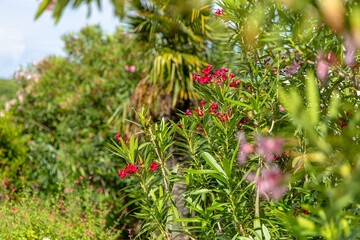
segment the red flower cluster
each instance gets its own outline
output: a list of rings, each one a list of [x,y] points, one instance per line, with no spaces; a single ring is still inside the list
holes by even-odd
[[[210,112],[211,113],[217,116],[220,121],[223,122],[229,121],[230,117],[232,116],[231,112],[231,108],[229,108],[227,113],[218,112],[218,108],[219,106],[217,102],[213,102],[215,103],[212,103],[209,110]]]
[[[210,106],[210,108],[208,109],[210,113],[216,115],[221,122],[224,122],[229,121],[230,117],[232,116],[231,112],[231,108],[229,108],[227,113],[218,112],[218,110],[219,106],[217,102],[213,102]],[[205,106],[206,102],[203,100],[201,100],[200,103],[201,106],[194,110],[198,115],[199,117],[203,117],[205,114]],[[187,115],[191,115],[193,114],[191,110],[189,109],[187,109],[185,114]]]
[[[118,170],[118,174],[120,178],[120,179],[124,179],[126,176],[130,176],[134,174],[138,171],[139,168],[135,165],[134,164],[130,164],[126,166],[125,167],[125,168],[121,170]]]
[[[199,84],[204,85],[202,84],[216,83],[220,86],[222,86],[225,81],[229,80],[231,81],[229,85],[231,87],[236,88],[240,85],[241,81],[237,80],[233,81],[234,76],[236,75],[232,73],[228,74],[229,70],[227,68],[217,69],[215,70],[213,76],[211,73],[213,67],[212,65],[208,65],[203,71],[202,69],[202,75],[196,74],[196,72],[193,76],[193,80],[198,82]]]
[[[218,9],[215,11],[215,15],[222,16],[224,15],[224,10],[222,9]]]
[[[130,164],[126,165],[124,169],[122,169],[118,170],[118,174],[120,178],[120,179],[124,179],[125,177],[129,177],[133,175],[138,172],[139,172],[140,168],[143,167],[144,164],[142,162],[138,161],[137,162],[138,166],[133,164]],[[161,165],[153,161],[149,168],[149,170],[153,172],[157,170],[157,168]]]
[[[210,109],[210,113],[216,113],[218,108],[218,104],[219,103],[215,102],[211,104]]]
[[[198,109],[193,110],[196,112],[197,112],[198,116],[200,117],[204,116],[204,113],[202,109],[198,108]]]
[[[118,142],[122,141],[122,140],[126,143],[130,140],[125,136],[122,138],[120,134],[118,132],[115,137]]]
[[[229,87],[236,88],[240,85],[241,81],[240,80],[236,80],[232,82],[228,85],[231,86]]]

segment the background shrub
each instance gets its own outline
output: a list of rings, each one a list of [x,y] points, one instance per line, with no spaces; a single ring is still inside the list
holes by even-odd
[[[2,182],[3,187],[7,189],[14,191],[23,185],[25,181],[28,181],[31,177],[31,173],[34,168],[30,163],[29,165],[28,157],[29,149],[27,143],[26,137],[22,135],[22,128],[13,122],[10,116],[4,116],[0,118],[0,165],[1,169],[0,178]]]

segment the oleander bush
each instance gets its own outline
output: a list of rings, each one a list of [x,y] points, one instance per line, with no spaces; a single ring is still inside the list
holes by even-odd
[[[360,133],[359,90],[360,8],[357,1],[326,0],[316,1],[302,0],[296,1],[216,0],[216,8],[211,12],[212,1],[186,1],[187,9],[173,1],[113,1],[115,11],[125,19],[133,29],[132,36],[120,32],[105,37],[99,27],[87,27],[77,34],[64,36],[66,57],[50,57],[19,72],[16,76],[21,80],[22,88],[10,111],[13,120],[22,125],[28,148],[17,152],[27,155],[26,164],[34,168],[22,184],[30,183],[42,196],[60,192],[60,198],[69,199],[69,219],[78,219],[81,214],[76,206],[72,211],[72,197],[65,197],[71,183],[77,185],[85,179],[91,179],[91,198],[86,191],[79,193],[81,209],[88,211],[90,205],[112,199],[113,208],[107,214],[107,226],[118,224],[120,238],[155,239],[358,239],[360,235],[359,189],[360,171],[359,139]],[[38,15],[51,4],[54,8],[53,15],[58,20],[69,1],[63,0],[52,1],[42,0]],[[108,230],[94,223],[89,231],[84,223],[72,233],[81,238],[85,230],[105,238]],[[7,198],[15,198],[3,205],[9,215],[18,193],[6,184]],[[16,231],[28,238],[41,237],[36,227],[29,233],[20,227]],[[23,138],[10,131],[11,146],[22,145]],[[18,171],[11,179],[23,174],[23,166],[9,160]],[[119,116],[130,119],[131,132],[120,120]],[[79,0],[73,7],[92,2]],[[128,109],[130,103],[137,107],[136,112]],[[36,203],[22,204],[28,210]],[[174,107],[180,107],[174,116]]]
[[[359,8],[354,1],[323,1],[316,4],[310,1],[299,1],[286,4],[279,1],[241,1],[226,0],[217,2],[222,9],[215,10],[215,16],[233,33],[225,40],[232,47],[233,61],[229,66],[214,70],[211,64],[193,77],[198,93],[203,98],[195,106],[180,113],[180,122],[169,122],[165,119],[153,124],[146,116],[147,108],[138,113],[139,123],[142,128],[140,135],[124,139],[119,137],[111,146],[112,152],[122,160],[118,172],[120,179],[135,179],[134,186],[141,197],[134,199],[142,207],[133,210],[133,215],[142,220],[141,227],[136,234],[137,238],[156,238],[171,239],[186,236],[192,239],[355,239],[360,236],[359,221],[359,193],[356,185],[359,179],[359,78],[358,50],[360,46],[357,29]]]

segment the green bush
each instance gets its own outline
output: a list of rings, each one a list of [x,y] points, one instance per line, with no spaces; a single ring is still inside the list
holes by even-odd
[[[211,65],[193,76],[203,100],[194,107],[179,115],[181,120],[175,123],[164,120],[151,124],[144,111],[138,114],[144,138],[131,137],[129,141],[122,139],[112,145],[113,152],[122,160],[118,174],[121,179],[135,179],[134,188],[140,197],[134,199],[141,207],[133,210],[136,217],[142,221],[136,237],[172,239],[181,234],[196,239],[357,239],[360,235],[359,194],[358,182],[360,175],[359,159],[360,129],[359,98],[359,53],[360,45],[358,29],[359,17],[359,8],[355,1],[323,1],[319,4],[309,1],[245,1],[223,0],[218,3],[224,9],[216,11],[217,18],[233,33],[223,40],[232,47],[234,61],[226,68],[213,71]]]
[[[25,182],[29,180],[31,172],[33,168],[29,162],[28,153],[29,151],[26,139],[22,134],[21,136],[22,130],[19,125],[14,124],[11,116],[5,115],[7,116],[0,117],[0,167],[1,169],[0,178],[2,181],[4,187],[9,189],[11,188],[14,192],[18,188],[22,186]]]
[[[31,177],[37,184],[37,188],[48,192],[57,191],[58,186],[71,182],[79,176],[93,176],[96,184],[106,189],[115,185],[117,181],[114,177],[115,170],[105,147],[105,143],[108,139],[113,138],[121,126],[115,128],[109,124],[115,116],[119,118],[128,114],[129,97],[137,83],[142,68],[140,54],[135,43],[130,36],[123,34],[120,29],[113,35],[104,35],[100,27],[96,26],[83,28],[79,33],[64,35],[66,57],[50,57],[17,73],[20,78],[22,86],[21,91],[24,97],[23,102],[17,102],[12,109],[13,116],[24,128],[23,132],[29,139],[29,157],[35,169]]]

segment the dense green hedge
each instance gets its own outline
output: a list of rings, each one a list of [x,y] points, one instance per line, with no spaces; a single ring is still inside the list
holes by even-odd
[[[31,65],[16,74],[21,80],[22,88],[20,92],[24,97],[22,102],[18,101],[12,109],[14,119],[24,127],[23,133],[29,138],[29,156],[28,161],[35,167],[35,171],[28,177],[37,182],[36,187],[47,192],[55,191],[80,176],[93,176],[94,182],[100,187],[106,189],[116,184],[115,169],[111,161],[111,157],[105,148],[105,143],[115,136],[120,127],[109,126],[109,121],[115,112],[117,117],[127,114],[127,104],[131,93],[138,81],[139,74],[142,68],[139,53],[136,45],[130,36],[123,34],[120,29],[113,35],[105,35],[99,26],[92,26],[82,29],[78,34],[69,34],[64,37],[66,57],[49,57],[35,65]]]
[[[31,172],[32,166],[27,164],[26,160],[28,157],[28,148],[25,137],[21,135],[22,129],[17,125],[12,122],[10,116],[4,116],[0,118],[0,166],[1,170],[0,175],[0,179],[4,188],[14,191],[18,188],[24,183]]]

